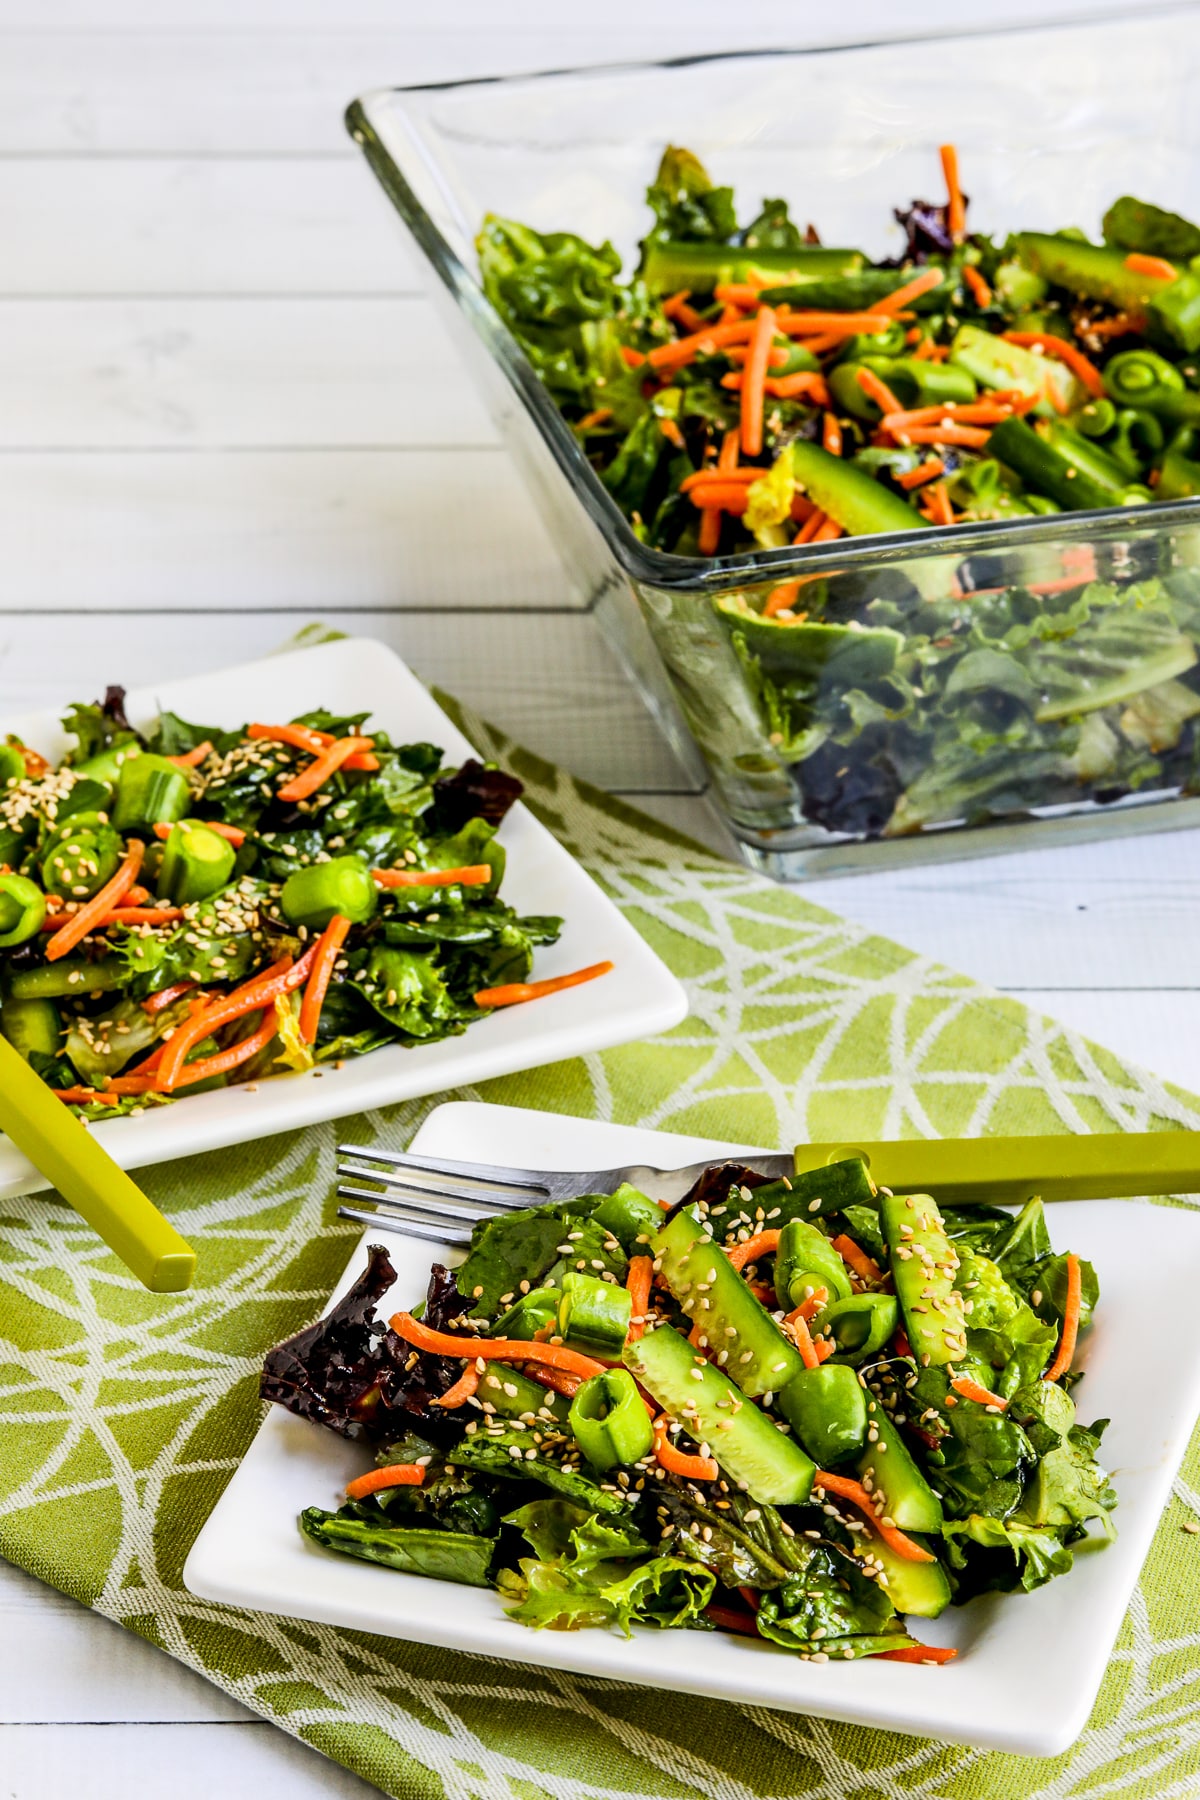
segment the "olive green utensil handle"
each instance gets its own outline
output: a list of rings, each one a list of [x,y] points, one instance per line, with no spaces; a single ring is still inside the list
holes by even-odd
[[[859,1140],[797,1146],[795,1154],[798,1173],[859,1154],[867,1160],[873,1181],[898,1193],[921,1192],[948,1203],[1020,1204],[1036,1193],[1048,1201],[1200,1192],[1200,1132],[1165,1131],[1148,1133],[1124,1133],[872,1142]]]
[[[179,1292],[190,1285],[196,1261],[194,1251],[75,1116],[55,1095],[6,1039],[0,1037],[0,1127],[148,1289],[161,1293]]]

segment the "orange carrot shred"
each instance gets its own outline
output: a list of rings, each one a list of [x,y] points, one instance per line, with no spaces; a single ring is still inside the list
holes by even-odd
[[[979,1404],[1005,1410],[1008,1405],[1008,1401],[989,1390],[965,1375],[960,1375],[952,1378],[950,1385],[958,1394]]]
[[[626,1285],[631,1297],[631,1319],[627,1340],[633,1342],[641,1338],[645,1330],[645,1316],[649,1308],[653,1271],[653,1259],[647,1255],[637,1255],[630,1258],[627,1274]]]
[[[252,723],[246,727],[246,736],[253,740],[269,740],[287,743],[293,747],[307,750],[316,755],[336,741],[333,734],[294,723],[279,725]],[[347,759],[344,766],[351,769],[376,770],[379,766],[378,759],[368,752]]]
[[[897,289],[875,305],[878,313],[893,316],[910,302],[942,284],[944,274],[936,268],[927,268],[909,282]],[[891,324],[890,316],[883,322]]]
[[[715,555],[719,547],[722,508],[718,507],[706,507],[702,513],[699,531],[699,549],[703,555]],[[724,435],[716,467],[718,474],[731,475],[737,468],[739,452],[739,433],[737,429],[729,429]]]
[[[820,1284],[812,1292],[787,1318],[785,1322],[790,1324],[797,1316],[807,1323],[828,1303],[828,1289]]]
[[[847,1234],[841,1234],[831,1240],[832,1246],[851,1270],[863,1281],[869,1283],[878,1283],[882,1278],[882,1271],[878,1264],[852,1239]]]
[[[826,411],[822,423],[822,440],[823,446],[831,455],[840,456],[842,451],[842,433],[838,419],[832,411]]]
[[[827,519],[827,514],[820,509],[815,509],[810,515],[792,542],[796,545],[804,544],[812,541]]]
[[[771,591],[764,606],[762,616],[766,618],[772,618],[783,612],[792,610],[802,584],[798,579],[780,584]]]
[[[198,767],[213,750],[214,746],[209,740],[205,740],[187,752],[169,757],[165,759],[178,767],[185,769]]]
[[[742,453],[748,456],[758,456],[762,449],[764,386],[767,375],[767,363],[776,327],[774,308],[763,306],[755,318],[749,353],[742,377],[740,430]]]
[[[740,1271],[761,1256],[773,1253],[778,1245],[780,1234],[778,1229],[768,1229],[759,1232],[743,1242],[736,1243],[727,1250],[728,1260],[736,1270]]]
[[[576,422],[576,429],[582,431],[588,431],[595,427],[608,422],[613,417],[612,408],[602,407],[590,411]]]
[[[887,385],[874,371],[867,367],[861,367],[857,373],[857,383],[864,393],[878,405],[885,416],[901,412],[903,408],[895,395]]]
[[[896,477],[898,484],[906,489],[912,489],[946,473],[945,465],[938,457],[930,457],[915,468]]]
[[[345,1491],[346,1497],[353,1500],[360,1499],[383,1489],[405,1485],[416,1486],[423,1484],[425,1473],[424,1465],[411,1463],[393,1465],[368,1472],[347,1484]]]
[[[992,291],[987,281],[977,268],[972,265],[964,265],[962,272],[963,279],[977,305],[982,309],[990,305],[992,298]]]
[[[83,1105],[114,1105],[119,1103],[119,1098],[116,1094],[98,1091],[84,1086],[73,1086],[60,1089],[53,1089],[52,1092],[65,1103]]]
[[[973,448],[984,448],[990,437],[990,431],[986,429],[952,424],[938,424],[938,425],[906,427],[901,434],[905,440],[920,444],[937,444],[944,443]]]
[[[907,1560],[918,1562],[931,1562],[937,1559],[932,1554],[896,1527],[887,1525],[877,1515],[872,1497],[857,1479],[834,1475],[818,1469],[813,1477],[814,1485],[847,1500],[863,1513],[876,1533],[899,1555]]]
[[[819,1367],[821,1361],[814,1344],[807,1320],[802,1313],[802,1309],[797,1309],[789,1318],[794,1340],[804,1366],[810,1369]]]
[[[711,1481],[717,1479],[720,1470],[715,1459],[697,1454],[688,1454],[677,1449],[668,1438],[668,1417],[661,1413],[654,1421],[654,1453],[656,1460],[663,1468],[684,1478],[699,1481]]]
[[[682,450],[686,448],[685,440],[682,432],[675,420],[667,417],[662,417],[659,421],[659,427],[661,435],[676,448]]]
[[[125,857],[112,878],[55,932],[45,950],[47,962],[59,959],[77,944],[111,911],[134,884],[140,871],[145,852],[144,843],[132,838],[128,843]]]
[[[205,820],[196,822],[231,843],[235,848],[239,848],[245,841],[247,833],[242,829],[216,821]],[[156,838],[165,841],[169,838],[174,827],[171,823],[157,822],[153,828]]]
[[[1078,348],[1061,337],[1050,333],[1006,331],[1002,335],[1004,339],[1022,347],[1041,349],[1066,365],[1084,385],[1093,398],[1102,398],[1106,392],[1102,373]]]
[[[604,1370],[605,1364],[563,1345],[521,1340],[496,1339],[432,1330],[407,1312],[401,1311],[392,1316],[390,1323],[392,1330],[417,1349],[445,1356],[468,1358],[481,1356],[486,1360],[540,1363],[566,1370],[585,1379]]]
[[[142,1009],[152,1016],[172,1004],[198,985],[192,981],[184,981],[160,990],[142,1002]]]
[[[385,889],[422,888],[437,888],[457,885],[466,886],[486,885],[492,878],[492,865],[484,864],[437,870],[389,869],[374,869],[370,872],[376,884]]]
[[[966,234],[966,202],[960,187],[957,151],[953,145],[940,146],[940,158],[948,193],[947,222],[954,243],[961,243]]]
[[[934,1646],[914,1642],[890,1651],[878,1653],[873,1660],[886,1660],[895,1662],[943,1665],[955,1659],[958,1653],[954,1647]]]
[[[1166,281],[1175,281],[1178,277],[1178,271],[1174,264],[1166,259],[1157,256],[1134,252],[1124,258],[1124,267],[1132,273]]]
[[[158,1079],[160,1088],[167,1092],[180,1083],[187,1052],[220,1027],[250,1013],[271,1006],[276,996],[293,990],[307,979],[316,950],[314,945],[298,962],[283,958],[230,994],[218,998],[205,1006],[177,1028],[170,1040],[160,1066]]]
[[[475,1003],[481,1007],[499,1007],[521,1003],[550,995],[607,974],[615,965],[607,960],[569,974],[531,983],[513,983],[479,991],[474,995]]]
[[[277,790],[277,797],[284,801],[293,802],[308,798],[322,787],[350,757],[373,748],[374,740],[368,737],[349,736],[338,740],[320,752],[309,765]]]
[[[814,543],[833,541],[845,534],[844,529],[839,522],[831,517],[826,517],[821,523],[810,541]]]
[[[298,1027],[301,1040],[309,1045],[315,1042],[321,1013],[337,957],[353,922],[345,915],[335,914],[324,929],[315,947],[315,953],[301,1004]]]
[[[1066,1256],[1067,1274],[1067,1287],[1062,1332],[1057,1352],[1043,1379],[1049,1381],[1056,1381],[1069,1370],[1076,1346],[1080,1315],[1082,1292],[1081,1265],[1077,1256],[1071,1253]]]
[[[434,1399],[433,1404],[447,1410],[456,1409],[464,1405],[475,1393],[482,1375],[475,1362],[470,1362],[458,1379],[443,1395]]]

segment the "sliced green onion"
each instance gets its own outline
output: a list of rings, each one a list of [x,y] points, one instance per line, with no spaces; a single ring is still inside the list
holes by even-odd
[[[598,1470],[636,1463],[653,1448],[653,1426],[648,1411],[629,1372],[623,1369],[614,1369],[591,1377],[582,1384],[574,1396],[568,1417],[570,1426],[584,1458]]]

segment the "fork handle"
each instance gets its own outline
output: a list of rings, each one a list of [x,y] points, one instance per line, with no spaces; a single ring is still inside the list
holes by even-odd
[[[806,1172],[856,1155],[865,1158],[875,1183],[901,1193],[920,1192],[950,1204],[1020,1204],[1036,1193],[1048,1201],[1200,1192],[1200,1132],[1164,1131],[1146,1133],[1004,1137],[799,1145],[795,1151],[797,1172]]]

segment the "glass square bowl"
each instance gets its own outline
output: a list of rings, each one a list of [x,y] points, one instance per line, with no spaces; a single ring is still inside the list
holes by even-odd
[[[780,877],[808,876],[1200,822],[1200,593],[1200,500],[1033,517],[707,558],[662,553],[639,540],[480,286],[473,239],[487,211],[615,244],[630,267],[647,220],[643,194],[666,143],[688,144],[746,208],[780,193],[826,237],[882,257],[902,248],[891,207],[939,190],[938,144],[954,140],[980,231],[1097,229],[1105,207],[1128,189],[1190,215],[1200,214],[1200,122],[1192,78],[1200,62],[1200,9],[1174,8],[1134,19],[807,52],[733,53],[677,61],[373,91],[348,108],[347,126],[431,268],[448,323],[555,538],[566,564],[687,767],[703,776],[750,862]],[[762,624],[753,615],[778,583],[823,578],[826,620],[852,620],[831,656],[828,635]],[[939,676],[939,646],[973,646]],[[868,601],[884,629],[863,631],[858,618]]]

